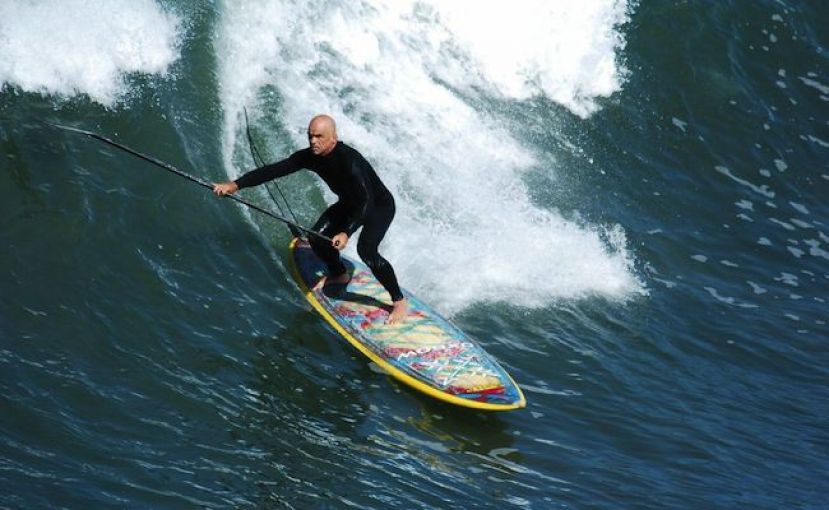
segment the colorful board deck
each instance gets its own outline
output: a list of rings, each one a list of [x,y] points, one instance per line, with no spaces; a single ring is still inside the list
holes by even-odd
[[[319,291],[310,290],[325,272],[325,267],[312,251],[306,240],[295,238],[290,245],[294,276],[312,306],[353,346],[393,377],[415,389],[440,400],[456,405],[483,410],[508,410],[521,408],[527,405],[522,391],[502,367],[472,339],[412,294],[404,290],[404,294],[409,302],[409,311],[406,320],[400,324],[390,325],[385,324],[391,305],[390,296],[363,263],[342,257],[352,277],[347,286],[330,285]]]

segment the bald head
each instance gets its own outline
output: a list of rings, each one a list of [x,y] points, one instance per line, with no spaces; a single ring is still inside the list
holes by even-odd
[[[332,117],[328,115],[322,114],[313,117],[309,123],[308,132],[309,145],[313,154],[320,156],[326,156],[334,149],[337,143],[336,123]]]
[[[326,114],[320,114],[313,117],[309,123],[309,130],[313,127],[324,130],[330,130],[334,137],[336,137],[336,124],[334,118]]]

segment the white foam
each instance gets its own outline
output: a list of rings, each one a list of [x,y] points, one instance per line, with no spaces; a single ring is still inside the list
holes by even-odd
[[[553,300],[594,295],[621,298],[643,290],[634,273],[622,229],[573,223],[550,209],[534,206],[523,181],[526,172],[553,172],[540,166],[539,155],[512,136],[500,118],[475,108],[466,93],[523,98],[540,92],[584,116],[595,108],[595,98],[618,89],[620,70],[614,65],[621,38],[612,28],[624,14],[624,5],[614,1],[573,2],[550,8],[543,2],[530,2],[534,8],[509,13],[496,2],[463,3],[472,14],[461,20],[462,8],[452,2],[396,1],[356,2],[346,7],[312,3],[299,5],[285,0],[258,0],[243,3],[224,2],[217,45],[222,103],[226,115],[225,152],[229,173],[235,177],[237,156],[247,150],[239,121],[242,106],[279,108],[280,123],[290,131],[290,143],[279,142],[270,152],[281,153],[306,145],[305,128],[311,115],[324,111],[337,117],[340,138],[365,153],[397,198],[398,213],[381,250],[394,264],[401,283],[449,313],[479,301],[504,301],[526,306],[543,306]],[[509,48],[484,40],[500,30],[500,41],[511,34],[518,41]],[[279,98],[260,97],[266,85],[275,87]]]
[[[616,29],[627,20],[627,4],[618,1],[546,0],[524,0],[519,4],[497,0],[451,0],[434,2],[455,39],[482,67],[484,76],[506,96],[521,99],[542,93],[579,115],[584,116],[596,110],[595,98],[612,94],[620,88],[623,71],[617,64],[617,51],[624,47],[624,40]]]
[[[104,105],[111,106],[127,93],[124,78],[131,73],[164,74],[178,57],[178,17],[162,9],[151,0],[47,0],[34,2],[27,0],[3,0],[0,4],[0,86],[9,85],[24,91],[67,97],[83,94]]]

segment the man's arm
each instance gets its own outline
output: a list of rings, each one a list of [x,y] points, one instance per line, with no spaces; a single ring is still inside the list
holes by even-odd
[[[223,195],[232,194],[240,189],[255,186],[274,179],[296,172],[302,168],[299,163],[298,153],[295,153],[289,157],[276,163],[263,166],[246,173],[234,181],[215,184],[213,190],[217,195]]]
[[[373,206],[374,196],[371,184],[369,181],[369,172],[360,165],[370,166],[366,160],[361,161],[356,160],[351,162],[352,166],[351,171],[353,179],[352,187],[353,199],[358,206],[356,211],[349,220],[347,231],[349,235],[356,231],[364,222],[369,210]]]

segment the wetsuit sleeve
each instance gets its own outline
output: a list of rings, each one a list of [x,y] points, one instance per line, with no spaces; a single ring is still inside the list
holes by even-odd
[[[352,167],[351,170],[353,177],[353,188],[352,190],[354,202],[357,206],[355,211],[349,219],[348,230],[349,236],[353,234],[364,222],[374,202],[374,199],[368,171],[360,166],[360,162],[354,159],[351,163]]]
[[[234,181],[238,185],[240,189],[255,186],[271,180],[291,174],[299,170],[304,167],[300,163],[299,153],[293,153],[290,157],[275,163],[263,166],[246,173]]]

